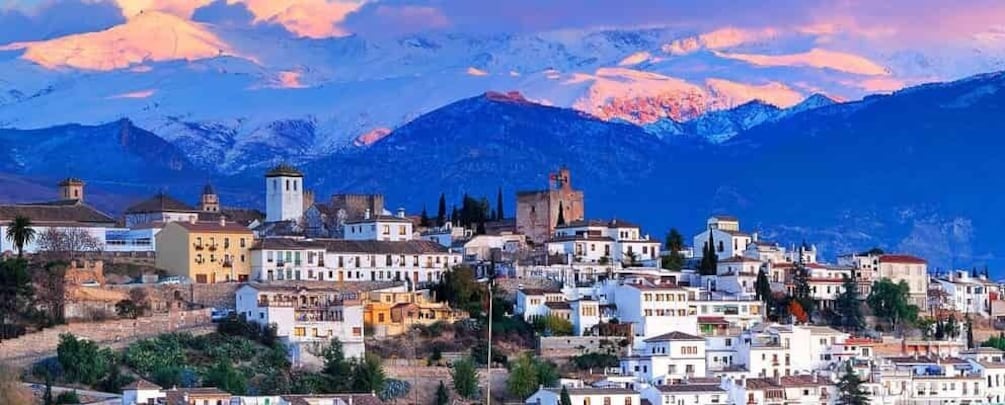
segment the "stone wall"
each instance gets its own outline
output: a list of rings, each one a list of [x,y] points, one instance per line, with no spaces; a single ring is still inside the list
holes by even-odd
[[[541,357],[548,358],[565,358],[575,356],[583,353],[601,351],[601,341],[616,342],[622,338],[616,337],[582,336],[559,336],[557,337],[539,337],[538,344],[538,353]]]
[[[24,366],[36,361],[55,354],[61,334],[68,333],[94,341],[103,347],[119,348],[137,340],[175,331],[187,331],[197,334],[205,334],[215,330],[215,326],[211,323],[209,309],[188,311],[175,311],[134,319],[127,319],[88,323],[74,323],[58,326],[22,336],[16,339],[0,341],[0,361],[19,366]]]
[[[134,285],[107,286],[109,288],[127,291],[136,288],[143,288],[147,290],[149,296],[158,301],[166,302],[178,299],[188,303],[209,308],[236,308],[236,291],[243,284],[239,283],[194,284],[156,285]]]

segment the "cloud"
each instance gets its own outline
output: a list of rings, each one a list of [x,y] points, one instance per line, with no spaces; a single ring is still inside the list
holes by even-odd
[[[231,26],[246,26],[250,25],[254,22],[255,18],[254,14],[248,9],[246,5],[238,3],[229,3],[225,0],[217,0],[193,11],[192,20],[199,22],[210,23],[218,25]]]
[[[214,0],[116,0],[121,10],[122,15],[127,18],[131,18],[145,11],[159,11],[175,15],[187,19],[193,16],[194,11],[212,2]]]
[[[106,29],[122,22],[123,18],[116,5],[108,2],[81,0],[54,0],[45,2],[33,7],[20,7],[0,8],[0,44],[24,41],[44,40],[72,34]]]
[[[731,59],[740,60],[757,66],[793,66],[823,68],[850,73],[869,76],[885,76],[891,74],[887,69],[864,57],[848,53],[832,51],[821,49],[813,49],[807,52],[781,55],[744,54],[737,53],[715,52],[718,56]]]
[[[362,5],[363,0],[241,0],[255,17],[255,23],[272,22],[280,24],[292,33],[302,37],[319,38],[347,35],[351,33],[343,29],[341,24],[349,14],[359,9]],[[227,0],[234,3],[238,0]]]

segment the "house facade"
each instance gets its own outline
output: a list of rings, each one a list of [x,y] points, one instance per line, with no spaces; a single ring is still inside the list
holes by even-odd
[[[251,274],[251,248],[254,242],[253,232],[245,226],[221,219],[216,222],[177,221],[165,224],[163,229],[156,236],[156,267],[164,270],[173,275],[186,277],[196,283],[241,282],[249,281]]]

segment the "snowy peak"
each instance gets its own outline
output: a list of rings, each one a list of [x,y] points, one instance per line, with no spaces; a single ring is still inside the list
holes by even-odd
[[[837,101],[821,93],[815,93],[798,104],[786,110],[789,115],[797,113],[837,104]]]
[[[195,60],[227,55],[236,56],[232,48],[208,29],[206,25],[190,21],[168,13],[149,11],[138,14],[126,22],[103,31],[66,36],[44,41],[16,43],[0,47],[0,50],[24,50],[22,58],[36,63],[48,69],[69,68],[103,71],[121,69],[147,62],[178,60]]]

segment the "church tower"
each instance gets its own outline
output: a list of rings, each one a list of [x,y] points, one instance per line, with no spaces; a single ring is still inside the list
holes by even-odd
[[[59,199],[64,200],[72,200],[83,201],[84,197],[84,182],[77,178],[70,177],[65,179],[58,184],[59,192]]]
[[[296,168],[287,164],[280,164],[270,169],[266,174],[266,222],[289,221],[300,221],[303,215],[304,205],[303,174]]]
[[[220,212],[219,198],[212,186],[207,183],[204,188],[203,192],[200,199],[200,208],[202,212],[215,213]]]

